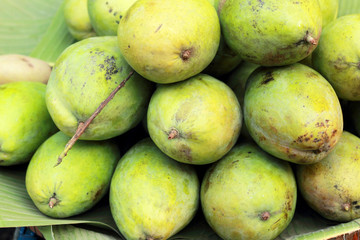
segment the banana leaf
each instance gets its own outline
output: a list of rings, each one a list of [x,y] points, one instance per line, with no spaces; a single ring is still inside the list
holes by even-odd
[[[27,194],[24,181],[26,165],[18,167],[0,167],[0,228],[9,228],[27,226],[37,226],[46,239],[101,239],[123,239],[114,222],[106,198],[88,212],[77,216],[65,219],[55,219],[47,217],[39,212]],[[63,0],[0,0],[0,54],[16,53],[33,56],[53,63],[64,49],[75,41],[67,30],[62,12]],[[326,220],[305,205],[300,203],[293,220],[290,224],[276,240],[291,239],[329,239],[343,236],[346,239],[354,239],[351,237],[359,236],[360,220],[356,220],[341,224]],[[201,214],[198,214],[186,228],[171,238],[172,240],[193,239],[204,240],[220,239],[211,229]],[[360,13],[360,0],[340,0],[338,16],[356,13]]]
[[[0,0],[0,54],[21,54],[39,58],[49,62],[54,62],[64,49],[74,42],[74,38],[69,33],[66,26],[63,13],[63,0],[57,0]]]

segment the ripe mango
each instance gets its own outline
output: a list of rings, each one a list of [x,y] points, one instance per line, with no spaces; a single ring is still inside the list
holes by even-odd
[[[200,187],[198,178],[195,170],[193,166],[180,163],[170,158],[160,151],[150,139],[146,138],[133,146],[120,160],[117,166],[111,181],[110,194],[110,204],[112,215],[119,229],[126,239],[131,240],[135,240],[142,239],[146,240],[167,239],[185,227],[191,220],[194,216],[198,208],[199,202],[199,191]]]
[[[254,71],[250,76],[247,83],[244,100],[244,118],[247,129],[254,140],[263,150],[281,159],[300,164],[308,164],[318,162],[331,152],[341,136],[343,129],[343,119],[342,110],[337,96],[330,83],[317,72],[309,67],[298,63],[280,67],[261,67]]]

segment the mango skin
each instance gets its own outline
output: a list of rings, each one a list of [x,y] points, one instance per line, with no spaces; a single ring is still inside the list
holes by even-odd
[[[324,76],[331,84],[340,98],[345,100],[356,101],[360,101],[360,47],[359,43],[360,35],[360,14],[343,16],[328,24],[324,29],[319,43],[319,47],[313,52],[313,60],[312,60],[314,68]]]
[[[339,0],[318,0],[320,6],[322,17],[322,28],[326,27],[329,23],[333,21],[337,18],[339,7]]]
[[[97,36],[91,24],[88,12],[87,3],[88,5],[88,0],[64,0],[64,14],[65,22],[71,35],[77,40],[82,40],[87,38]]]
[[[116,145],[107,141],[77,141],[60,164],[54,167],[60,154],[64,149],[66,144],[71,138],[61,132],[57,132],[45,141],[39,148],[31,159],[26,172],[26,178],[25,183],[28,194],[38,209],[43,213],[48,216],[56,218],[63,218],[73,216],[85,212],[94,206],[108,191],[113,172],[120,157],[120,153]],[[52,197],[56,197],[56,204],[51,208],[49,205],[49,201]]]
[[[218,160],[228,152],[233,147],[239,136],[242,123],[242,115],[239,103],[233,91],[224,83],[206,74],[199,74],[187,80],[169,85],[159,85],[152,96],[149,105],[147,115],[147,124],[150,137],[163,152],[172,158],[183,163],[194,164],[207,164]],[[169,137],[172,130],[178,131],[178,135],[170,140]]]
[[[360,169],[360,138],[347,131],[344,131],[339,141],[332,152],[320,162],[314,164],[297,166],[296,171],[298,185],[302,195],[311,208],[313,209],[325,218],[336,221],[342,222],[346,222],[360,217],[360,187],[359,185],[360,177],[359,173]]]
[[[341,106],[334,90],[329,83],[316,71],[302,64],[297,63],[292,65],[280,67],[265,67],[259,68],[249,77],[246,88],[244,102],[244,118],[247,129],[254,140],[261,148],[272,155],[281,159],[300,164],[309,164],[317,162],[324,158],[334,147],[338,141],[343,131],[343,119]]]
[[[2,116],[0,119],[0,166],[6,166],[15,165],[28,162],[36,150],[49,136],[58,131],[50,116],[45,103],[45,95],[46,85],[38,82],[28,82],[13,82],[0,85],[0,112]]]
[[[90,18],[91,23],[96,33],[100,36],[117,36],[117,32],[119,23],[122,18],[125,14],[127,10],[136,0],[88,0],[88,11]]]
[[[117,44],[117,40],[115,36],[105,36],[85,39],[70,46],[64,51],[56,61],[46,89],[46,103],[52,118],[60,130],[71,137],[76,131],[79,122],[85,122],[98,107],[110,94],[128,75],[132,70],[120,53]],[[146,114],[147,105],[153,90],[152,83],[135,73],[124,86],[105,107],[89,126],[80,139],[87,140],[102,140],[111,138],[122,134],[137,125]]]
[[[321,32],[322,18],[318,1],[310,0],[291,1],[265,0],[226,0],[219,2],[218,9],[222,32],[226,42],[230,48],[240,55],[243,60],[265,66],[277,66],[291,64],[299,61],[305,58],[316,48]],[[309,43],[306,39],[310,35],[314,42],[313,44]]]
[[[45,84],[47,83],[52,70],[52,67],[46,62],[40,59],[27,56],[19,54],[5,54],[0,56],[0,84],[23,81],[40,82]]]
[[[128,10],[125,15],[120,21],[118,31],[118,39],[120,50],[129,64],[141,75],[147,79],[154,82],[163,84],[181,81],[191,77],[199,73],[207,67],[215,56],[219,45],[220,37],[220,23],[215,9],[208,0],[183,0],[179,1],[175,0],[166,1],[158,0],[138,0]]]
[[[207,171],[202,181],[201,188],[201,204],[205,218],[214,231],[223,239],[235,240],[238,239],[273,239],[281,233],[288,225],[291,221],[295,211],[297,196],[297,189],[294,174],[289,163],[275,158],[267,154],[254,144],[245,143],[237,145],[225,156],[220,160],[212,165]],[[263,214],[267,212],[268,219],[263,219]]]
[[[147,239],[167,239],[172,236],[186,226],[194,216],[199,206],[199,196],[200,184],[194,168],[190,165],[183,164],[173,160],[162,153],[150,139],[146,138],[135,145],[121,158],[117,166],[111,181],[110,194],[110,206],[113,217],[119,229],[126,239],[130,240]]]

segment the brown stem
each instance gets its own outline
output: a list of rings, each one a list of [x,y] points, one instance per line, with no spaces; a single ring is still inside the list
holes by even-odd
[[[343,204],[342,205],[342,210],[345,211],[349,211],[351,207],[350,203],[345,203]]]
[[[176,138],[177,137],[179,133],[178,130],[177,130],[173,128],[174,129],[171,129],[168,135],[168,139],[170,140]]]
[[[266,211],[260,214],[262,215],[260,216],[261,220],[265,221],[269,219],[271,215],[270,214],[268,211]]]
[[[65,156],[67,155],[68,151],[72,148],[75,143],[84,132],[93,120],[103,109],[113,98],[115,95],[125,84],[131,77],[134,73],[133,69],[124,80],[114,89],[106,99],[102,102],[101,103],[91,116],[84,122],[79,122],[78,128],[77,129],[75,133],[66,145],[64,150],[59,156],[57,162],[54,167],[58,166],[62,161]]]
[[[309,35],[306,36],[305,40],[309,43],[313,45],[315,45],[319,42],[309,34]]]
[[[52,207],[56,206],[57,202],[57,199],[55,197],[51,197],[49,200],[48,204],[50,208],[54,208]]]

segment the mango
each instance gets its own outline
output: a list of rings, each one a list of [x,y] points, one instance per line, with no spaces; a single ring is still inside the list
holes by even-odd
[[[46,103],[50,114],[55,123],[62,132],[69,136],[73,136],[79,124],[84,123],[119,84],[127,77],[132,69],[127,63],[119,51],[117,44],[117,38],[113,36],[98,37],[88,38],[73,44],[64,51],[56,61],[46,89]],[[148,103],[153,90],[152,83],[135,73],[126,83],[100,113],[92,122],[80,138],[84,140],[105,140],[122,134],[137,125],[145,115]]]
[[[360,35],[360,14],[343,16],[328,24],[324,29],[319,43],[319,47],[313,52],[312,60],[314,68],[326,78],[331,84],[340,98],[345,100],[354,101],[360,101],[360,62],[359,58],[360,54],[360,47],[359,43]]]
[[[39,82],[13,82],[0,85],[0,166],[6,166],[15,165],[28,162],[36,150],[49,136],[58,131],[48,112],[45,102],[45,97],[46,85]]]
[[[208,223],[212,228],[222,239],[231,240],[242,239],[273,239],[281,233],[290,223],[294,215],[297,198],[297,189],[294,174],[289,163],[275,158],[263,151],[254,144],[246,143],[237,145],[225,156],[220,160],[209,167],[202,181],[201,188],[201,204],[204,215]]]
[[[242,115],[239,103],[233,91],[224,83],[206,74],[199,74],[185,81],[164,85],[159,85],[153,94],[150,101],[147,114],[147,125],[150,137],[154,142],[165,154],[178,161],[190,164],[206,164],[217,161],[229,151],[235,144],[239,136],[242,123]]]
[[[135,240],[142,239],[146,240],[167,239],[172,236],[186,226],[194,216],[199,206],[199,194],[200,184],[195,170],[193,166],[180,163],[170,158],[160,151],[150,139],[148,138],[142,140],[129,149],[126,153],[120,160],[117,166],[111,181],[110,192],[110,206],[112,215],[120,231],[127,240]]]
[[[117,36],[117,32],[119,23],[125,14],[127,10],[136,0],[88,0],[88,13],[90,17],[90,21],[96,33],[100,36]]]
[[[281,1],[275,0],[228,0],[224,1],[219,1],[218,9],[222,32],[228,46],[244,60],[257,64],[265,66],[280,66],[295,63],[307,57],[316,47],[321,34],[322,22],[322,17],[318,1],[310,0],[301,0],[295,1],[285,0]]]
[[[45,141],[39,148],[31,159],[27,169],[25,183],[28,194],[38,209],[43,213],[48,216],[56,218],[63,218],[73,216],[84,212],[92,208],[108,191],[112,175],[120,156],[117,146],[110,142],[106,141],[77,141],[61,164],[55,167],[58,157],[65,147],[70,138],[61,132],[57,132]]]
[[[297,63],[292,65],[279,67],[261,67],[254,71],[250,76],[247,83],[244,100],[244,118],[247,129],[254,140],[263,150],[278,158],[295,163],[302,164],[311,164],[319,161],[329,154],[339,140],[343,130],[343,118],[342,111],[338,97],[329,82],[313,69],[301,64]]]
[[[87,38],[97,36],[91,24],[88,12],[87,3],[88,5],[88,0],[64,0],[64,14],[65,22],[71,35],[77,40],[82,40]]]
[[[120,21],[118,31],[118,41],[121,53],[132,68],[141,75],[148,80],[163,84],[181,81],[191,77],[201,72],[208,66],[215,56],[219,46],[220,36],[220,23],[215,9],[208,0],[171,0],[167,1],[157,0],[138,0],[128,10]]]
[[[360,172],[360,138],[347,131],[344,131],[339,141],[332,152],[321,161],[317,163],[309,165],[298,165],[296,169],[297,182],[302,195],[311,208],[325,218],[336,221],[342,222],[346,222],[360,217],[360,188],[358,183],[360,180],[359,170]]]

